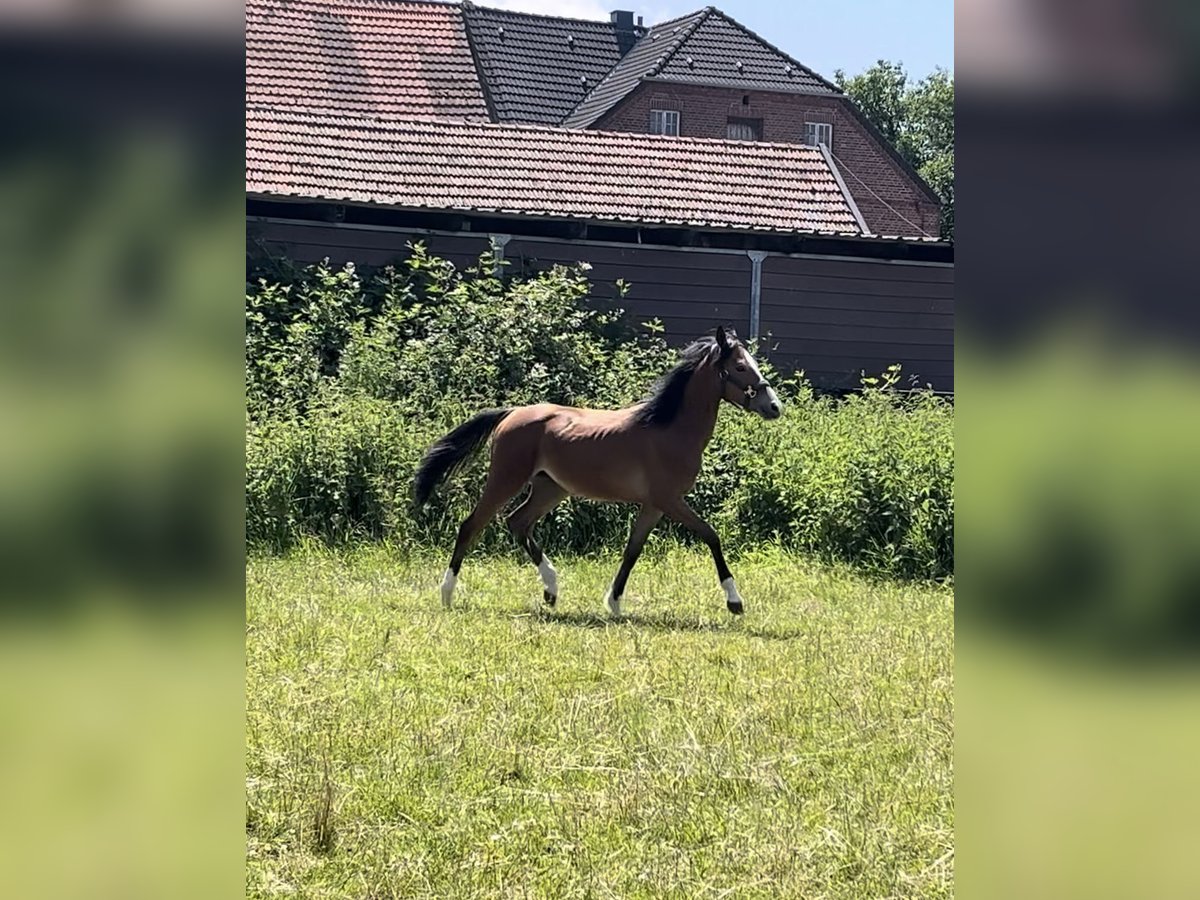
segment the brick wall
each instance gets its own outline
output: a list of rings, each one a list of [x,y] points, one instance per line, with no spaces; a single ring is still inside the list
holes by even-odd
[[[939,234],[939,209],[849,111],[841,98],[682,84],[644,82],[614,109],[592,125],[595,129],[647,133],[652,108],[680,111],[680,133],[684,136],[725,139],[729,117],[762,120],[762,140],[789,143],[803,143],[806,122],[825,122],[833,125],[832,149],[844,179],[868,226],[877,234],[915,236]]]

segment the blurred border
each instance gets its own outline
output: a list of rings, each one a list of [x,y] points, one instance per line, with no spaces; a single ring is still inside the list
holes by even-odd
[[[242,308],[239,294],[244,277],[243,76],[240,5],[187,3],[89,4],[49,2],[8,4],[0,12],[0,445],[0,569],[4,575],[0,606],[0,790],[6,798],[0,833],[0,870],[13,897],[219,896],[244,891],[243,664],[244,633]]]
[[[957,148],[956,490],[957,728],[956,894],[962,897],[1180,897],[1200,895],[1200,879],[1189,852],[1200,840],[1193,811],[1200,797],[1194,761],[1200,748],[1200,681],[1196,665],[1200,639],[1200,396],[1200,311],[1195,303],[1195,212],[1200,196],[1196,6],[1178,2],[961,0],[956,4]]]

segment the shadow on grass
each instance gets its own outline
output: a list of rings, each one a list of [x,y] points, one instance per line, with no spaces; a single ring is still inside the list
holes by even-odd
[[[807,636],[809,632],[796,628],[775,630],[758,628],[746,617],[736,618],[730,615],[726,621],[703,621],[667,613],[631,613],[614,618],[602,612],[541,609],[523,614],[545,624],[579,628],[600,629],[630,627],[648,631],[729,634],[740,634],[765,640],[790,641]],[[505,618],[515,618],[513,614],[494,613]]]

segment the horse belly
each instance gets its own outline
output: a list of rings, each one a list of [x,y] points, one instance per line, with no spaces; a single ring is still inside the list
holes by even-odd
[[[619,502],[642,502],[649,493],[647,448],[641,432],[628,430],[625,412],[566,409],[559,408],[548,422],[539,449],[539,467],[572,495],[600,501]]]
[[[640,464],[615,458],[600,460],[546,459],[542,469],[570,494],[592,500],[614,502],[639,502],[646,496],[648,488],[644,471]]]

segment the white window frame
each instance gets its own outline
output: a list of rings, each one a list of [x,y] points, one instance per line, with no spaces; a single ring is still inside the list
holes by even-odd
[[[679,136],[680,120],[680,114],[678,110],[659,109],[655,108],[650,110],[650,133],[672,136]]]
[[[832,123],[818,122],[805,122],[805,144],[812,146],[817,146],[822,143],[827,147],[832,147],[833,127]]]

